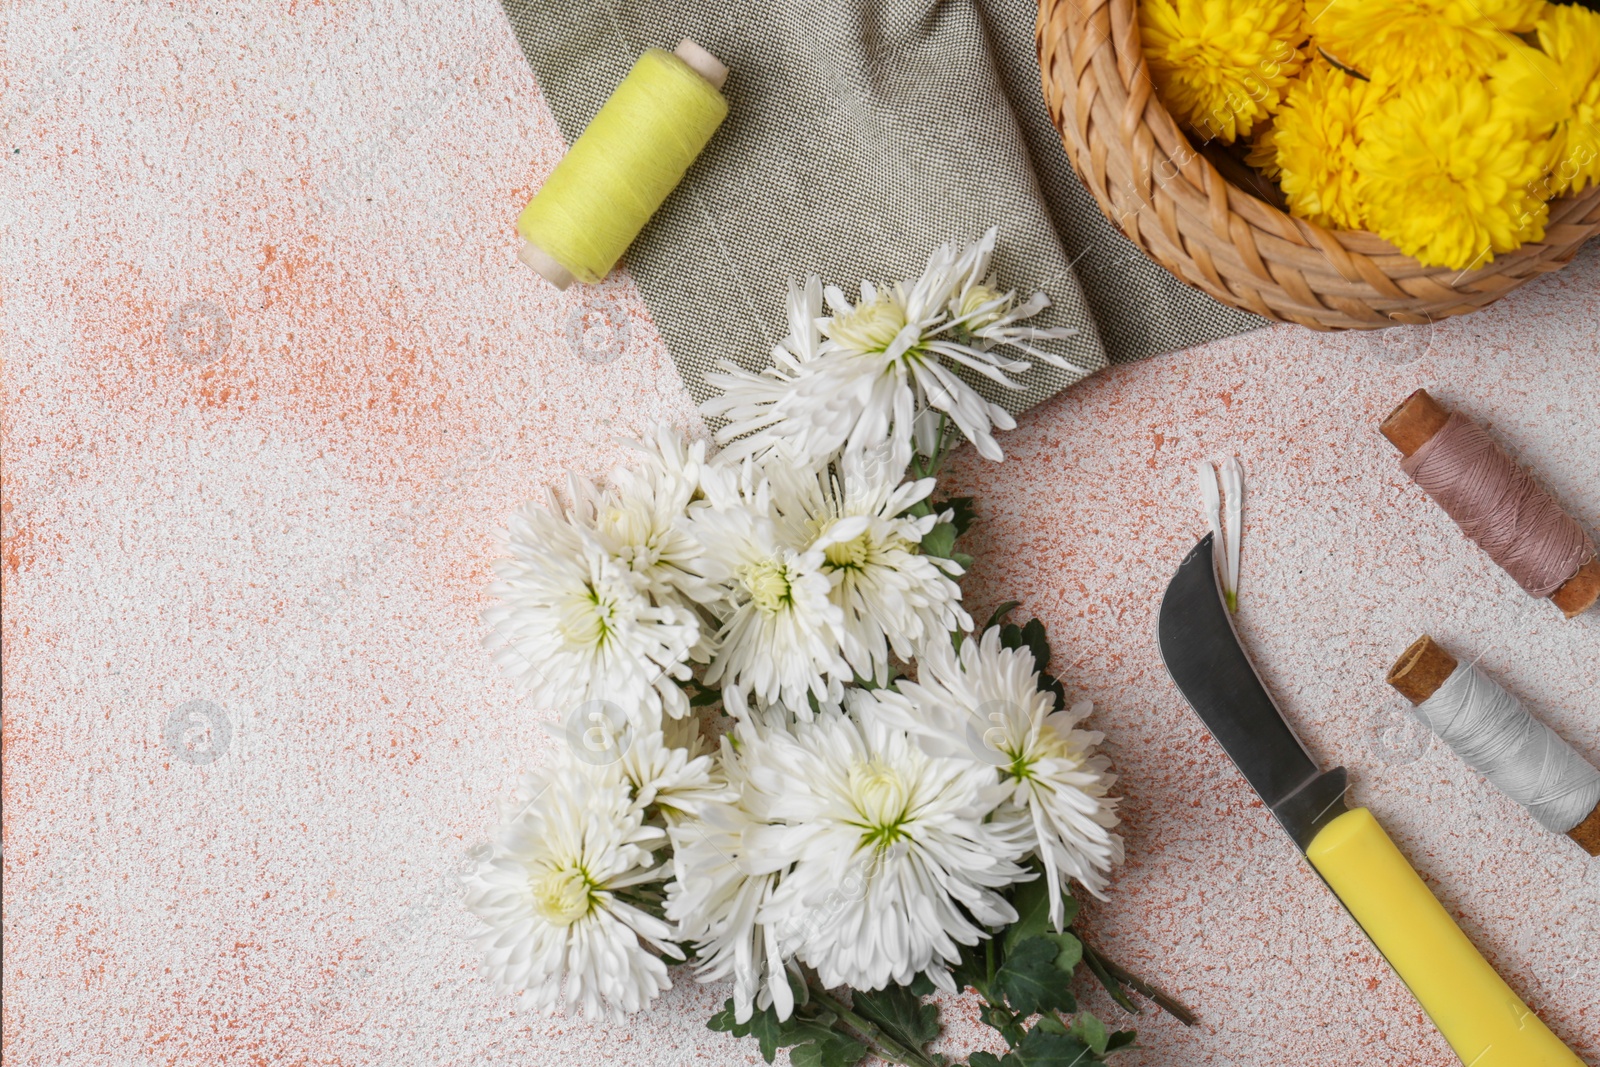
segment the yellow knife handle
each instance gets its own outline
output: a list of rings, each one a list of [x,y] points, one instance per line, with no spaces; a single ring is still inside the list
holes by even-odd
[[[1337,817],[1319,832],[1307,850],[1307,857],[1378,947],[1467,1067],[1585,1067],[1581,1062],[1512,991],[1466,937],[1368,810],[1360,807]]]

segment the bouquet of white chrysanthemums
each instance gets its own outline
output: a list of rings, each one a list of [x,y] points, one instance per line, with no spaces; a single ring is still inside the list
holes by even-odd
[[[1124,985],[1166,1000],[1075,938],[1069,879],[1098,896],[1123,852],[1100,734],[1080,729],[1090,704],[1069,704],[1048,666],[1043,626],[1006,624],[1007,605],[978,633],[961,602],[965,558],[954,546],[973,516],[971,500],[936,501],[935,472],[958,433],[993,460],[1002,456],[990,432],[1015,424],[952,370],[958,366],[1012,388],[1029,365],[1002,349],[1066,365],[1035,344],[1074,332],[1020,326],[1048,303],[997,290],[988,275],[994,231],[969,248],[941,247],[917,281],[880,289],[864,283],[858,304],[814,279],[788,296],[789,332],[763,374],[726,366],[706,414],[722,420],[719,454],[662,429],[603,488],[572,478],[565,498],[527,506],[513,517],[486,616],[494,658],[543,708],[559,713],[566,745],[522,782],[487,856],[467,881],[489,974],[536,1009],[612,1017],[646,1008],[669,985],[668,964],[692,960],[700,981],[732,980],[732,998],[711,1026],[757,1037],[768,1061],[786,1045],[795,1064],[844,1067],[872,1053],[909,1065],[939,1062],[922,1048],[940,1029],[928,992],[973,986],[986,1001],[983,1016],[1016,1051],[1004,1060],[976,1052],[972,1064],[1093,1061],[1131,1040],[1077,1009],[1067,981],[1081,960],[1130,1009]]]

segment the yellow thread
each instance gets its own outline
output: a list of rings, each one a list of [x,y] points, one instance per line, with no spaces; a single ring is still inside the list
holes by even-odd
[[[585,283],[596,283],[607,274],[680,180],[728,113],[727,102],[713,86],[678,57],[658,48],[644,53],[521,214],[516,225],[521,235]]]

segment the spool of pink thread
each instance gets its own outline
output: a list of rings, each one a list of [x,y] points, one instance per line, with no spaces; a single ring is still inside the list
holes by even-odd
[[[1600,559],[1582,527],[1474,422],[1450,412],[1420,388],[1403,401],[1380,425],[1380,432],[1403,453],[1402,466],[1451,518],[1531,595],[1549,598],[1571,619],[1600,600]]]

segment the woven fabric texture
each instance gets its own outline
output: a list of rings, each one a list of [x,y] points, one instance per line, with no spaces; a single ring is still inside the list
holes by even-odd
[[[789,280],[814,273],[849,290],[858,280],[891,281],[916,275],[934,245],[973,239],[996,223],[1002,232],[995,263],[1001,283],[1024,292],[1044,290],[1054,303],[1035,323],[1076,326],[1080,334],[1057,348],[1073,369],[1036,364],[1019,393],[974,380],[992,400],[1019,413],[1110,362],[1130,361],[1257,328],[1263,320],[1225,307],[1177,281],[1113,228],[1075,177],[1042,101],[1034,38],[1035,7],[1026,0],[826,0],[791,5],[780,0],[623,0],[585,7],[556,0],[502,0],[512,27],[567,141],[575,139],[643,50],[692,37],[728,65],[729,120],[624,258],[694,398],[708,396],[704,375],[724,359],[759,369],[784,330],[783,298]]]

